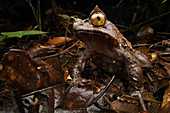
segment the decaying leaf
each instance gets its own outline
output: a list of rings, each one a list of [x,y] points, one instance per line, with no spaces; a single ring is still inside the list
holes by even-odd
[[[45,48],[42,44],[38,44],[31,47],[27,49],[29,50],[27,50],[30,56],[30,57],[34,57],[38,56],[42,54],[44,54],[48,52],[49,49],[50,51],[50,47],[49,46],[45,46]]]
[[[0,70],[1,72],[3,67],[1,63],[0,65]]]
[[[34,57],[38,56],[42,54],[47,54],[47,52],[54,50],[56,47],[61,45],[65,43],[66,42],[70,41],[73,39],[66,37],[67,38],[63,37],[57,37],[55,38],[51,40],[50,40],[43,45],[42,44],[38,44],[33,46],[29,48],[28,48],[27,52],[28,50],[30,57]]]
[[[162,61],[161,59],[159,62],[162,66],[163,65],[167,72],[170,78],[170,63]]]
[[[162,45],[168,45],[169,47],[170,43],[170,39],[166,40],[164,40],[162,41]]]
[[[95,94],[95,90],[93,90],[92,86],[91,88],[87,86],[83,88],[84,87],[79,88],[75,86],[71,88],[67,94],[66,98],[66,102],[65,104],[67,109],[73,109],[82,108],[86,108],[92,101],[97,95]]]
[[[149,49],[145,47],[140,47],[137,49],[135,49],[143,53],[148,57],[149,57],[149,53],[148,55]]]
[[[117,100],[113,102],[112,103],[112,104],[117,110],[121,112],[132,113],[138,113],[138,111],[139,111],[137,106],[134,104],[126,102],[122,102],[122,101]]]
[[[137,36],[144,36],[151,35],[155,32],[154,31],[151,27],[152,26],[145,26],[143,27],[138,31]]]
[[[12,87],[17,89],[23,94],[33,91],[37,89],[43,88],[49,86],[47,85],[52,85],[63,82],[63,79],[61,75],[50,65],[40,59],[31,59],[28,53],[28,52],[22,50],[16,49],[11,49],[9,52],[4,55],[2,60],[3,68],[3,74],[0,78],[0,80],[1,80],[7,83]]]
[[[35,95],[31,94],[33,95],[28,96],[28,93],[27,96],[22,99],[25,109],[27,109],[29,113],[34,113],[32,112],[37,113],[41,112],[50,113],[54,113],[56,107],[61,106],[62,106],[62,105],[64,101],[65,94],[64,89],[65,91],[65,85],[60,85],[57,87],[51,87],[45,88],[45,90],[42,89],[42,90],[37,91],[36,95],[34,92]]]
[[[170,111],[170,80],[169,82],[169,86],[167,90],[165,92],[163,98],[163,102],[160,110],[159,113],[169,113]]]

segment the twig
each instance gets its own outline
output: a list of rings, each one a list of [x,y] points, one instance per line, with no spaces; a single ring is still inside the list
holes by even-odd
[[[61,54],[64,53],[73,47],[81,41],[79,39],[78,41],[66,49],[60,52]]]
[[[26,1],[31,7],[34,15],[37,22],[38,24],[38,20],[36,14],[37,13],[36,10],[33,6],[31,0],[26,0]]]
[[[149,73],[146,73],[150,81],[153,82],[153,80],[151,76],[150,77]]]
[[[103,95],[108,89],[113,81],[115,77],[115,75],[113,75],[112,79],[110,81],[107,86],[106,86],[102,92],[100,92],[100,94],[96,97],[92,103],[87,106],[90,106],[95,103],[97,103],[97,102]]]
[[[70,10],[66,10],[70,13],[72,13],[77,14],[83,17],[87,16],[81,12],[77,11]]]
[[[41,60],[45,59],[55,57],[63,54],[57,53],[55,54],[43,57],[40,57],[40,59],[43,59]]]
[[[40,4],[40,0],[38,0],[38,18],[39,28],[41,32],[42,30],[41,19],[41,15]]]
[[[166,15],[170,13],[170,11],[167,12],[162,14],[151,18],[150,19],[135,25],[127,29],[123,30],[120,31],[123,32],[124,32],[137,27],[151,21]]]
[[[143,46],[141,47],[146,46],[151,46],[153,44],[138,44],[136,45],[132,45],[132,47],[140,47]]]
[[[162,102],[154,100],[144,99],[142,100],[155,103],[161,104]],[[137,98],[127,95],[123,95],[122,97],[128,98],[136,100],[139,100]]]
[[[52,0],[52,5],[54,13],[57,17],[58,17],[58,12],[54,9],[57,9],[57,6],[55,0]],[[59,17],[58,19],[59,19],[60,22],[67,31],[71,34],[73,34],[71,32],[67,27],[61,20]],[[69,23],[68,22],[68,24],[69,24]]]
[[[78,43],[81,41],[78,41],[66,49],[62,51],[59,53],[58,53],[51,55],[43,57],[41,57],[41,59],[45,59],[58,56],[63,54],[73,47]]]
[[[151,46],[149,47],[153,46],[155,46],[162,47],[162,45],[158,45],[163,43],[163,41],[170,41],[170,39],[167,39],[167,40],[163,40],[159,42],[152,44],[142,44],[132,45],[132,47],[136,47],[147,46]]]
[[[157,34],[164,35],[170,35],[170,33],[166,32],[157,32]]]
[[[124,0],[120,0],[118,4],[117,4],[115,8],[118,8],[122,2]]]
[[[114,111],[117,113],[120,113],[113,105],[104,95],[104,97],[107,103],[109,103]]]
[[[32,92],[21,96],[23,97],[21,98],[25,98],[26,97],[34,94],[37,93],[51,89],[57,87],[64,85],[66,84],[64,83],[60,83],[62,84],[59,84],[45,88],[38,90]]]
[[[65,34],[65,39],[63,47],[61,49],[62,51],[65,46],[66,42],[66,41],[68,30],[67,29],[68,29],[70,24],[69,23],[70,23],[70,19],[68,19],[68,23],[67,27]]]
[[[136,11],[133,15],[133,17],[131,23],[129,27],[133,27],[132,26],[135,21],[137,15]]]

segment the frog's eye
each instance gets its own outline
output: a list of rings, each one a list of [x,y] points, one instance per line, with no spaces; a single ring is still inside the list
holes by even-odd
[[[93,25],[98,27],[104,25],[105,21],[106,21],[106,17],[103,13],[99,12],[95,13],[93,13],[90,18],[90,20]]]

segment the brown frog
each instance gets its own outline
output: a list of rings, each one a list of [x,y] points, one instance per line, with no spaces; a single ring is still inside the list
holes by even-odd
[[[85,56],[82,61],[86,61],[85,60],[90,58],[94,60],[96,62],[97,66],[100,66],[107,69],[109,72],[113,72],[118,63],[118,66],[125,67],[128,76],[127,77],[132,86],[134,87],[136,91],[142,91],[143,89],[143,75],[142,68],[145,67],[151,67],[150,63],[145,55],[141,53],[136,51],[132,48],[131,44],[119,31],[115,25],[106,19],[106,15],[96,6],[92,12],[90,14],[89,18],[84,20],[79,19],[75,19],[75,23],[73,25],[74,32],[76,38],[84,42],[87,46]],[[84,64],[82,63],[82,68]]]

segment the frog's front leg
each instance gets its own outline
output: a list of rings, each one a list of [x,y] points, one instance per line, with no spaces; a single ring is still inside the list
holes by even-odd
[[[86,63],[85,59],[84,54],[80,57],[79,57],[77,62],[73,70],[73,78],[76,78],[79,76],[84,69],[85,67],[85,61]],[[75,79],[73,79],[73,80],[74,80]]]
[[[124,53],[125,57],[124,55],[125,60],[124,58],[125,65],[127,72],[130,84],[132,84],[132,85],[135,89],[139,91],[143,91],[143,76],[142,67],[140,63],[134,56],[135,55],[133,55],[127,51],[126,53],[124,50]]]
[[[73,70],[73,80],[72,84],[77,85],[75,84],[80,85],[84,85],[82,84],[88,82],[91,80],[87,80],[83,78],[81,78],[81,74],[84,70],[86,62],[86,60],[90,58],[92,54],[91,53],[87,53],[87,51],[85,54],[83,53],[84,54],[79,57],[77,62]]]
[[[70,84],[68,88],[67,86],[66,92],[69,91],[72,86],[77,85],[83,85],[83,82],[87,82],[89,81],[80,77],[82,76],[80,76],[82,71],[84,70],[85,66],[86,59],[85,58],[84,53],[83,55],[79,57],[77,62],[73,70],[73,80]]]
[[[137,95],[139,98],[139,100],[143,109],[143,110],[147,111],[146,107],[145,107],[143,99],[141,95],[141,93],[142,93],[144,89],[143,84],[143,76],[142,67],[140,63],[135,57],[133,54],[134,53],[129,52],[128,50],[124,50],[124,48],[115,48],[116,51],[123,56],[125,65],[127,71],[128,77],[130,83],[135,89],[136,90],[135,93],[132,94],[132,96]]]
[[[129,80],[132,85],[133,85],[136,90],[132,95],[132,96],[136,96],[134,95],[138,96],[140,102],[143,109],[143,110],[147,111],[146,107],[145,107],[143,99],[141,93],[142,93],[144,89],[143,84],[143,76],[142,67],[140,63],[134,56],[129,53],[124,53],[126,54],[125,59],[126,57],[125,61],[125,65],[127,70],[128,76],[130,80]]]

